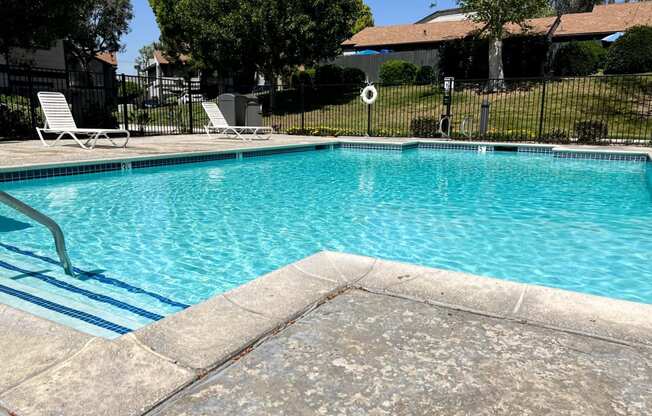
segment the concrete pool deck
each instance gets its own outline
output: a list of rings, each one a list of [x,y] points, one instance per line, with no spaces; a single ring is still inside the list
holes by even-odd
[[[0,405],[8,415],[50,415],[371,414],[545,414],[648,415],[652,407],[652,306],[340,253],[322,252],[269,274],[236,289],[112,341],[89,336],[9,307],[0,308],[0,375]]]
[[[37,415],[318,414],[541,414],[642,415],[652,413],[652,306],[338,253],[322,252],[113,341],[94,337],[0,304],[0,414]],[[100,147],[90,152],[71,145],[44,149],[39,142],[0,142],[0,173],[63,165],[194,155],[347,142],[393,144],[415,143],[414,139],[322,138],[276,135],[269,143],[208,139],[203,135],[135,138],[128,149]],[[616,152],[652,155],[651,148],[548,146],[567,151]]]
[[[0,141],[0,171],[27,169],[31,169],[55,165],[67,165],[81,163],[116,161],[196,154],[308,145],[333,144],[345,142],[358,143],[402,144],[417,143],[457,143],[463,145],[482,145],[497,146],[501,145],[533,147],[544,147],[561,151],[575,152],[640,154],[652,159],[652,147],[608,146],[547,145],[524,143],[455,142],[455,141],[406,138],[349,137],[329,138],[275,134],[270,141],[244,141],[228,139],[209,139],[205,135],[195,134],[189,135],[140,137],[133,138],[126,149],[112,147],[103,143],[93,150],[83,150],[71,140],[64,140],[62,146],[44,147],[40,141]]]

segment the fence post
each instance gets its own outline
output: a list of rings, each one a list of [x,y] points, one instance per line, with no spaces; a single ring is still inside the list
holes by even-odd
[[[34,90],[33,79],[32,68],[28,67],[27,69],[29,89],[29,98],[30,114],[30,118],[32,130],[36,129],[36,109],[34,99]]]
[[[121,74],[122,93],[123,101],[123,117],[124,129],[129,131],[128,114],[127,93],[126,82],[126,78],[125,73]]]
[[[193,117],[193,112],[192,91],[192,79],[190,76],[188,79],[188,98],[189,124],[189,128],[190,134],[194,134]]]
[[[545,104],[547,85],[547,77],[544,77],[543,82],[542,92],[541,97],[542,95],[540,110],[539,119],[539,123],[538,140],[540,141],[542,140],[544,123],[545,108]]]
[[[302,134],[301,132],[302,135],[305,129],[305,89],[304,84],[302,81],[300,84],[300,95],[301,117],[301,128]]]
[[[371,108],[373,104],[371,105],[367,105],[367,136],[371,137],[372,135],[372,113]]]

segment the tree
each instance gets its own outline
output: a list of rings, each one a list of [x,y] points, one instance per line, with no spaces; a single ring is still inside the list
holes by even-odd
[[[78,18],[68,23],[66,42],[69,52],[78,60],[84,71],[88,71],[90,62],[98,53],[107,52],[117,52],[123,49],[120,38],[129,31],[129,23],[133,16],[132,6],[130,0],[81,0],[76,3]]]
[[[652,72],[652,26],[634,26],[626,31],[624,35],[621,37],[609,48],[605,64],[605,73],[610,74],[631,74]]]
[[[254,71],[263,74],[273,84],[277,76],[289,74],[295,67],[304,64],[308,65],[336,56],[340,49],[341,42],[351,36],[354,25],[361,15],[360,0],[150,0],[160,28],[163,42],[176,52],[190,55],[192,64],[202,69],[218,70],[222,75],[240,75],[241,80],[252,78]]]
[[[3,0],[1,9],[3,20],[0,30],[0,52],[3,56],[8,57],[9,51],[14,48],[34,49],[39,48],[49,48],[56,40],[64,37],[67,32],[67,26],[75,16],[75,0],[59,0],[55,1],[41,0]]]
[[[370,7],[365,4],[363,0],[357,0],[357,6],[359,11],[357,19],[352,29],[352,33],[355,34],[359,32],[368,27],[373,27],[375,24],[372,11]]]
[[[502,56],[503,40],[507,33],[506,25],[513,24],[520,26],[522,30],[528,30],[527,19],[539,15],[548,5],[548,0],[458,0],[459,4],[468,15],[470,19],[482,25],[481,34],[487,37],[489,42],[489,78],[493,80],[492,89],[503,86],[504,73]]]
[[[154,52],[161,48],[160,44],[156,42],[152,43],[153,44],[146,45],[139,49],[139,54],[136,58],[134,67],[138,74],[145,72],[150,65],[154,57]]]

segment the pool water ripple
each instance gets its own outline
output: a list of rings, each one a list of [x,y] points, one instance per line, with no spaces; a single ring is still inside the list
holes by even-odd
[[[337,250],[652,304],[652,182],[649,164],[642,163],[555,159],[550,156],[422,150],[402,152],[369,152],[341,149],[229,161],[222,161],[3,184],[3,188],[53,217],[64,227],[74,265],[85,270],[102,270],[104,275],[186,306],[195,304],[320,250]],[[54,258],[51,239],[43,228],[34,226],[21,230],[0,231],[0,242]],[[9,263],[17,261],[21,254],[0,248],[0,259]],[[96,285],[98,293],[106,293],[108,285],[89,279],[85,287]],[[137,305],[158,300],[127,293]],[[0,207],[0,215],[25,222],[19,215]],[[174,313],[179,308],[158,308],[157,313]]]

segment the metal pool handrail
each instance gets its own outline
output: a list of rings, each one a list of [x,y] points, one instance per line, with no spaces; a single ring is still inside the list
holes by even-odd
[[[54,237],[56,250],[62,266],[66,274],[70,276],[74,276],[73,267],[66,249],[64,235],[59,225],[53,220],[47,216],[28,205],[6,193],[7,192],[0,191],[0,203],[3,203],[39,223],[47,227]]]

